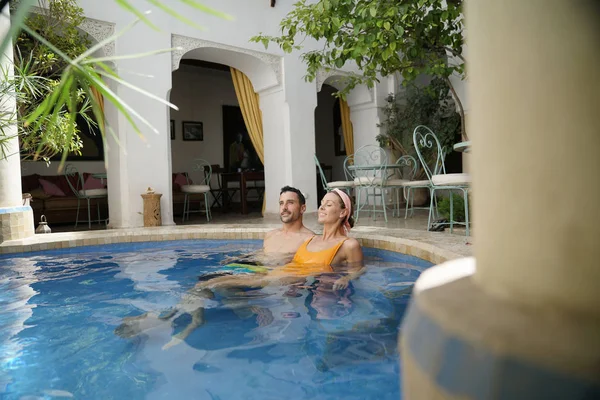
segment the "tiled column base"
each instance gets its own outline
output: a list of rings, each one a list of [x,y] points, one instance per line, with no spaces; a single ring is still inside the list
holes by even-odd
[[[35,234],[33,217],[33,212],[30,206],[24,206],[20,207],[0,208],[0,243],[10,240],[24,239],[32,236]]]
[[[543,307],[528,308],[511,299],[499,299],[481,291],[473,282],[470,272],[474,270],[474,258],[451,261],[425,271],[417,282],[412,303],[401,330],[402,380],[404,398],[411,400],[429,399],[510,400],[562,399],[579,400],[600,398],[600,321],[584,315],[577,315]]]

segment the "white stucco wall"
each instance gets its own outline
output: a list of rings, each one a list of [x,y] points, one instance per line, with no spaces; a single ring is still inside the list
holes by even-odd
[[[177,70],[173,72],[173,85],[170,98],[172,103],[176,104],[180,110],[170,110],[170,117],[175,120],[176,139],[171,141],[172,168],[174,172],[190,171],[191,161],[195,158],[202,158],[213,164],[224,165],[223,141],[223,128],[222,105],[229,105],[237,106],[238,102],[229,72],[183,65]],[[203,123],[204,141],[182,141],[182,121],[198,121]]]

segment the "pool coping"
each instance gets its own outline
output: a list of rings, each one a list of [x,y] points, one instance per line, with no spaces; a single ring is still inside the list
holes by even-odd
[[[254,225],[245,227],[227,225],[195,226],[171,226],[117,229],[97,231],[65,232],[46,234],[38,234],[30,238],[8,241],[0,243],[0,254],[12,254],[87,246],[155,241],[164,241],[208,239],[232,240],[247,239],[263,239],[266,232],[271,231],[273,227],[258,227]],[[431,244],[409,239],[365,232],[352,232],[350,236],[355,238],[365,247],[387,250],[410,255],[430,262],[434,264],[439,264],[450,260],[464,257],[464,256]]]

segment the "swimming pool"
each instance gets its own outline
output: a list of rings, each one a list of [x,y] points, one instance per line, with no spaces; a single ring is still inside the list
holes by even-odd
[[[224,255],[233,255],[260,248],[261,241],[203,240],[93,246],[0,257],[0,399],[76,398],[81,399],[338,399],[400,399],[397,341],[398,327],[409,300],[410,286],[430,263],[417,258],[383,250],[365,249],[368,270],[349,290],[337,293],[320,291],[317,285],[291,293],[288,288],[268,288],[231,298],[216,298],[205,302],[205,323],[190,334],[183,343],[163,350],[166,344],[190,322],[190,314],[181,313],[134,337],[123,338],[114,333],[125,317],[136,316],[148,312],[161,313],[177,304],[197,280],[199,274],[217,270]]]

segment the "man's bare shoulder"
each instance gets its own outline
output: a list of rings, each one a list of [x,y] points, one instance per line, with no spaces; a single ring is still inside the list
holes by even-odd
[[[267,239],[275,237],[281,235],[290,235],[306,237],[314,236],[315,234],[314,232],[305,227],[302,227],[299,231],[295,232],[291,231],[287,231],[287,233],[281,228],[275,229],[270,231],[265,234],[265,239]]]
[[[282,233],[282,229],[281,228],[277,228],[267,232],[265,235],[264,239],[267,239]]]
[[[304,226],[303,226],[300,232],[302,234],[308,236],[312,236],[316,235],[313,231],[309,229]]]

